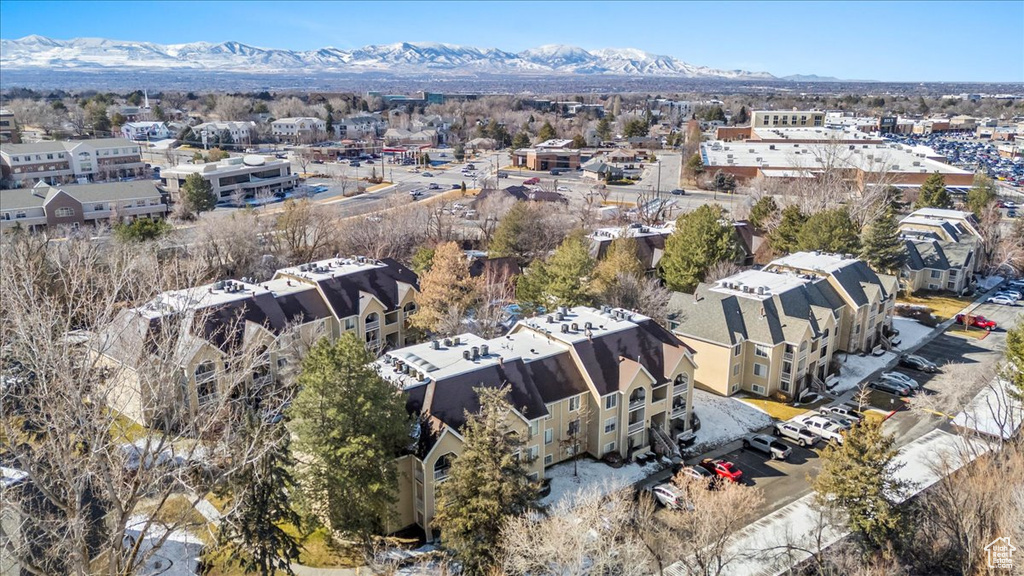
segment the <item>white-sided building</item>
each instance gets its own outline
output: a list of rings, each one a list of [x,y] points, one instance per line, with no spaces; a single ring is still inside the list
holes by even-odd
[[[163,187],[176,199],[189,175],[198,173],[211,184],[218,203],[226,203],[241,199],[253,198],[260,194],[280,194],[292,189],[296,186],[299,177],[291,171],[290,161],[255,155],[248,155],[243,157],[232,157],[221,161],[194,165],[180,165],[164,169],[160,174]]]
[[[41,181],[52,185],[76,182],[85,182],[138,176],[144,173],[145,166],[141,159],[140,145],[121,137],[89,140],[60,142],[56,141],[0,145],[0,167],[6,187],[32,186]]]
[[[271,135],[281,141],[296,143],[303,141],[309,141],[325,135],[326,127],[326,121],[313,117],[290,117],[276,120],[271,123]]]
[[[175,135],[165,122],[151,121],[146,122],[129,122],[124,124],[121,128],[121,134],[126,139],[134,141],[161,140],[175,137]]]
[[[202,133],[206,132],[209,137],[213,138],[226,132],[235,143],[244,144],[251,143],[256,133],[256,123],[252,121],[219,121],[215,122],[206,122],[192,127],[192,131],[201,138]]]

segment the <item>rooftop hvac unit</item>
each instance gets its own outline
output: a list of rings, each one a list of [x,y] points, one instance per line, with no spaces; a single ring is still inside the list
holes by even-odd
[[[592,328],[592,323],[588,321],[589,322],[585,322],[584,326],[586,330],[591,330]]]
[[[455,346],[459,346],[461,342],[461,341],[460,337],[454,337],[453,340],[453,345]]]
[[[463,358],[466,360],[470,360],[471,358],[471,352],[468,350],[464,350],[463,353]]]
[[[775,150],[776,148],[777,147],[773,144],[769,145],[769,147],[770,150]]]
[[[757,294],[760,295],[764,295],[766,292],[766,290],[764,286],[758,286],[756,290]]]
[[[224,288],[225,283],[222,281],[217,281],[213,286],[215,290],[223,290]]]
[[[472,357],[473,361],[478,359],[480,355],[480,351],[479,347],[475,346],[474,345],[471,349],[472,353]]]
[[[439,350],[440,348],[440,342],[437,340],[432,340],[431,343],[431,348],[434,350]]]
[[[733,158],[733,154],[727,154],[727,158]]]
[[[756,162],[760,163],[761,162],[762,162],[763,157],[756,157]]]
[[[484,344],[480,346],[480,354],[483,356],[487,356],[489,352],[489,346],[485,344]]]
[[[919,166],[921,165],[920,161],[913,161],[913,166]]]
[[[561,324],[561,329],[560,327],[561,333],[566,334],[569,332],[569,326],[566,324]]]
[[[577,323],[573,322],[572,324],[571,322],[571,331],[575,332],[579,331],[579,328]]]
[[[545,322],[549,324],[554,323],[554,316],[550,315],[548,315]]]

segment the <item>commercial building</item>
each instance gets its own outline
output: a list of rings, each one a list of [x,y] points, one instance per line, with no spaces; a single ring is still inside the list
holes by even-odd
[[[55,141],[0,145],[0,170],[6,187],[32,186],[40,182],[56,185],[77,181],[81,183],[92,181],[141,176],[145,171],[145,165],[141,160],[140,145],[122,138],[107,138],[90,140],[61,142]]]
[[[290,117],[274,120],[271,124],[271,134],[280,141],[293,143],[308,142],[324,138],[326,134],[326,121],[313,117]]]
[[[128,221],[138,218],[162,219],[170,212],[165,196],[152,180],[52,186],[40,183],[31,188],[22,188],[3,191],[0,195],[0,230],[19,228],[32,232],[63,227],[78,229],[83,226]]]
[[[836,137],[837,131],[825,129],[789,129],[754,130],[754,133],[775,135],[774,141],[746,139],[740,142],[712,141],[701,144],[701,156],[706,171],[710,173],[720,171],[734,175],[738,180],[746,180],[756,177],[792,179],[813,179],[827,170],[837,170],[861,189],[878,182],[886,182],[902,188],[918,188],[933,173],[941,174],[948,188],[970,188],[974,175],[971,171],[954,167],[936,159],[934,152],[924,147],[913,147],[892,143],[880,143],[870,135],[846,130],[841,133],[843,140]]]
[[[159,140],[171,138],[176,136],[164,122],[152,121],[147,122],[129,122],[124,124],[121,128],[121,134],[126,139],[134,141]]]
[[[730,395],[742,391],[766,397],[779,394],[791,400],[796,399],[806,390],[821,391],[833,370],[832,361],[835,351],[858,352],[872,350],[877,344],[888,348],[896,288],[895,277],[874,274],[862,261],[831,254],[797,253],[770,263],[764,270],[748,270],[710,284],[701,283],[693,294],[674,293],[669,302],[669,326],[687,346],[693,349],[700,362],[694,375],[697,386],[722,395]]]
[[[509,400],[515,410],[509,426],[524,440],[523,458],[527,461],[532,479],[543,480],[547,468],[581,453],[597,458],[612,454],[628,459],[653,449],[661,454],[676,451],[673,432],[689,430],[692,407],[693,355],[684,343],[649,318],[618,309],[578,307],[518,322],[507,336],[487,340],[468,334],[391,351],[375,364],[379,373],[405,393],[407,409],[420,418],[414,450],[398,460],[400,481],[395,530],[416,524],[432,539],[436,533],[432,527],[439,485],[447,479],[452,462],[461,454],[466,415],[480,409],[475,387],[507,387]]]
[[[194,165],[178,165],[164,169],[160,174],[162,185],[176,200],[190,174],[199,174],[212,185],[212,192],[218,203],[224,203],[253,198],[263,194],[280,194],[295,188],[299,177],[291,172],[291,165],[289,161],[256,155],[248,155],[243,157],[231,157],[221,161]]]
[[[791,111],[765,110],[761,111],[751,111],[750,124],[753,127],[820,127],[824,125],[825,121],[826,113],[822,111],[799,111],[795,110]]]
[[[162,294],[144,306],[121,312],[110,329],[94,341],[94,348],[103,360],[121,367],[110,391],[118,411],[124,416],[147,426],[188,422],[200,410],[215,403],[226,393],[223,367],[237,350],[263,349],[253,370],[252,385],[258,387],[279,376],[298,341],[310,344],[323,337],[334,338],[353,331],[373,349],[403,346],[408,336],[406,320],[416,311],[415,296],[419,288],[416,274],[392,259],[376,260],[360,257],[349,259],[331,259],[278,270],[270,281],[229,280]],[[182,382],[150,382],[146,372],[159,364],[165,373],[181,373]],[[164,323],[183,322],[193,329],[160,331]],[[168,331],[178,339],[172,342],[161,340]]]
[[[570,147],[573,141],[552,139],[538,144],[531,148],[519,149],[512,152],[512,165],[516,167],[523,167],[533,170],[548,171],[556,169],[563,170],[574,170],[580,166],[581,151]]]
[[[252,142],[256,133],[256,123],[252,121],[216,121],[202,123],[192,127],[192,132],[198,136],[201,143],[205,132],[207,137],[211,141],[218,140],[223,141],[228,139],[224,136],[230,136],[230,140],[236,144],[247,145]]]

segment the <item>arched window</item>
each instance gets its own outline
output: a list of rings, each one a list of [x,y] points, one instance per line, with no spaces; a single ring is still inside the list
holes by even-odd
[[[415,302],[408,302],[403,308],[404,314],[407,316],[411,315],[415,313],[417,309]]]
[[[689,378],[686,373],[681,373],[676,376],[674,381],[674,385],[678,387],[687,387]]]
[[[451,453],[447,453],[438,458],[435,462],[434,467],[434,481],[440,481],[444,480],[448,477],[452,462],[454,462],[455,454]]]
[[[374,312],[367,315],[365,322],[368,325],[374,323],[379,322],[379,315]]]
[[[633,405],[636,403],[640,403],[644,402],[646,397],[646,391],[642,388],[638,388],[632,392],[629,398],[629,404]]]

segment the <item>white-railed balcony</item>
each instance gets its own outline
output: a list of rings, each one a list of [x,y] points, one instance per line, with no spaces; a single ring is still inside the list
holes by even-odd
[[[673,389],[673,397],[676,397],[684,395],[688,392],[689,388],[688,384],[676,384]]]
[[[685,417],[687,409],[687,405],[685,401],[681,402],[673,402],[672,410],[670,414],[670,418],[675,419],[680,419]]]
[[[639,420],[639,421],[629,424],[627,430],[628,435],[632,435],[643,431],[646,424],[644,420]]]
[[[434,482],[441,482],[445,480],[449,477],[450,468],[446,467],[444,468],[435,468],[434,473]]]

